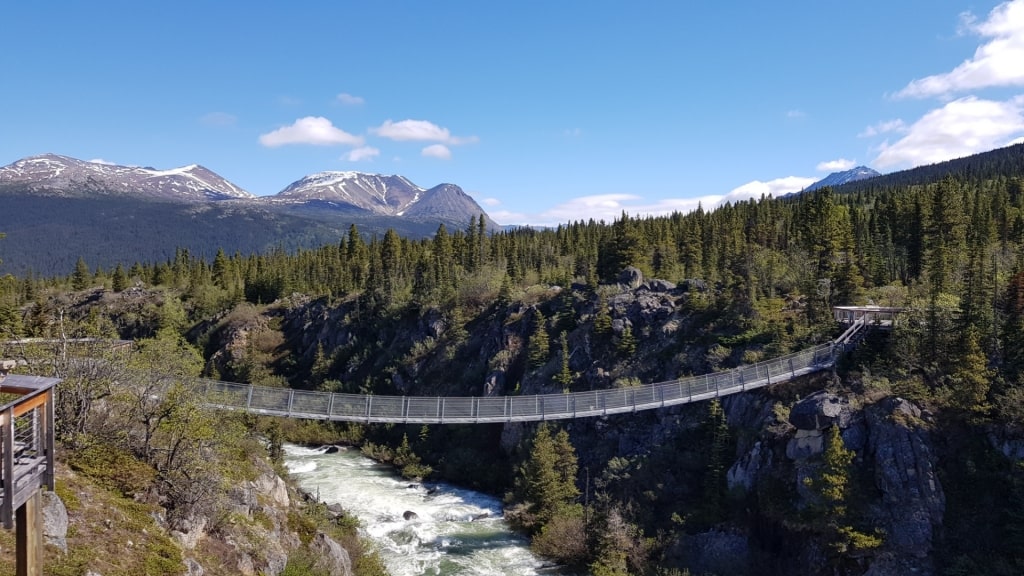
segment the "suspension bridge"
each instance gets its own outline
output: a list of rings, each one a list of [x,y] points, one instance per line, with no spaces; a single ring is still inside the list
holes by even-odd
[[[638,386],[557,394],[480,397],[432,397],[364,395],[308,391],[205,380],[197,382],[197,390],[214,407],[282,417],[370,423],[449,424],[471,424],[540,421],[582,418],[651,410],[729,395],[788,381],[801,376],[832,368],[840,355],[857,343],[867,327],[892,328],[898,309],[871,306],[857,307],[834,307],[835,319],[849,327],[839,336],[830,342],[766,361],[741,366],[731,370]]]

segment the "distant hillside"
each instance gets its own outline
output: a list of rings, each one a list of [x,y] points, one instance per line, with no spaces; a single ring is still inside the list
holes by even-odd
[[[385,176],[352,172],[326,172],[302,178],[273,197],[255,197],[210,170],[196,165],[166,170],[111,165],[50,154],[25,158],[0,169],[0,231],[7,237],[0,241],[0,273],[69,274],[80,256],[91,268],[166,260],[182,247],[195,255],[211,257],[219,250],[248,254],[280,248],[290,251],[303,247],[311,248],[338,241],[354,223],[368,239],[392,229],[407,237],[431,236],[442,223],[450,229],[465,229],[473,219],[483,214],[490,229],[498,229],[481,207],[458,186],[446,183],[427,190],[400,176]]]
[[[872,189],[920,185],[936,182],[948,175],[953,175],[966,182],[978,182],[995,177],[1012,178],[1024,178],[1024,143],[1022,143],[965,157],[846,183],[835,187],[836,192],[849,193]]]

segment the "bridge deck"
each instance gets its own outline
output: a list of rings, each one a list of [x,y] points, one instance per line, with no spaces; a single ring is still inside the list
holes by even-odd
[[[640,411],[688,403],[745,391],[788,380],[834,366],[836,349],[842,349],[842,343],[830,343],[767,361],[748,365],[728,371],[633,387],[561,394],[485,397],[429,397],[354,395],[265,387],[206,380],[200,382],[201,392],[212,406],[261,414],[296,418],[373,423],[401,423],[434,424],[516,422],[581,418]]]

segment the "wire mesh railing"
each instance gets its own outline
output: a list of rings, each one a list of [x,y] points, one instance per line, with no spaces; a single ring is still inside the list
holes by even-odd
[[[638,386],[559,394],[482,397],[430,397],[361,395],[254,386],[210,380],[201,380],[197,386],[210,405],[262,414],[310,419],[389,423],[478,423],[569,419],[648,410],[716,397],[753,389],[831,367],[835,360],[835,344],[829,343],[787,355],[726,371]]]

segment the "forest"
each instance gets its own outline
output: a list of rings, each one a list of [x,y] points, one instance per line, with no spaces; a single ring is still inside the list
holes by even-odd
[[[765,197],[656,218],[622,215],[613,222],[578,221],[551,228],[488,232],[482,215],[458,230],[441,225],[429,239],[364,234],[354,224],[342,238],[317,248],[197,257],[184,248],[160,262],[123,262],[104,270],[80,258],[70,276],[0,276],[0,339],[102,337],[161,343],[172,337],[201,359],[190,363],[193,375],[265,385],[359,393],[466,395],[547,393],[627,386],[739,366],[827,341],[837,334],[832,305],[873,304],[906,309],[893,333],[874,332],[830,375],[757,394],[758,400],[715,401],[628,420],[626,416],[571,426],[411,427],[273,423],[273,436],[299,441],[348,441],[415,478],[444,478],[506,496],[508,520],[533,537],[534,548],[545,557],[601,575],[711,573],[724,568],[702,566],[684,544],[709,535],[743,534],[748,560],[731,573],[859,574],[883,561],[939,574],[1016,574],[1024,570],[1024,450],[1016,451],[1024,426],[1024,144],[979,156],[882,180],[778,198]],[[850,423],[821,430],[821,450],[804,463],[784,456],[794,432],[787,414],[804,398],[821,387],[844,398],[874,431],[873,410],[892,402],[912,402],[914,415],[886,418],[926,444],[945,496],[922,548],[907,544],[884,506],[899,507],[883,484],[877,436],[856,443]],[[756,443],[779,454],[752,487],[728,480]],[[742,414],[750,401],[765,407],[754,421]],[[80,441],[87,428],[70,431],[63,441]],[[64,415],[80,413],[83,406],[66,406]]]

